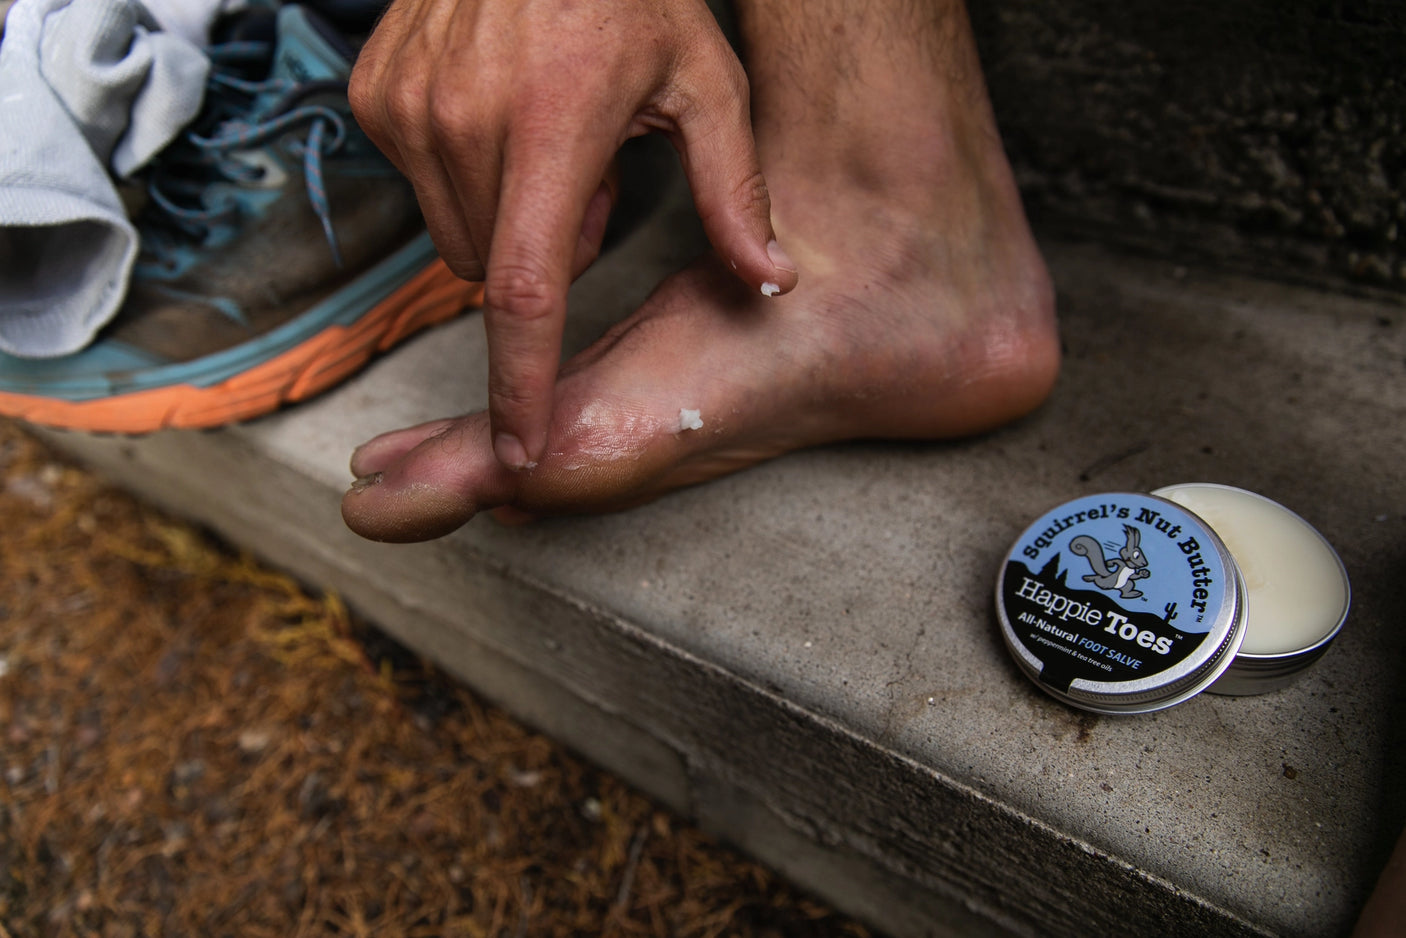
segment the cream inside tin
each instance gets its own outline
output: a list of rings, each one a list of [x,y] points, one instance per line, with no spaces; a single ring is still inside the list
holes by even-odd
[[[1224,694],[1255,694],[1283,687],[1324,653],[1345,622],[1350,603],[1350,585],[1343,563],[1324,537],[1297,514],[1268,498],[1243,489],[1212,483],[1187,483],[1163,487],[1152,493],[1186,507],[1213,529],[1229,551],[1246,583],[1246,634],[1231,668],[1208,690]]]

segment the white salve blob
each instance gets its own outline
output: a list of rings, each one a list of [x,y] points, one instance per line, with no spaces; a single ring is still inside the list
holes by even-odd
[[[1271,500],[1248,491],[1211,484],[1190,484],[1166,487],[1155,492],[1200,516],[1222,539],[1240,570],[1247,588],[1247,631],[1239,653],[1254,655],[1279,655],[1310,647],[1329,635],[1343,618],[1348,600],[1348,586],[1340,561],[1319,533],[1299,517]]]

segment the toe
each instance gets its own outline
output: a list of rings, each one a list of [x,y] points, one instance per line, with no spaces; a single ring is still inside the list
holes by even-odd
[[[353,452],[350,462],[351,472],[360,479],[386,470],[427,439],[445,432],[452,426],[453,420],[442,419],[382,434],[364,443]]]
[[[485,413],[452,421],[442,421],[379,437],[361,449],[352,463],[360,478],[343,497],[342,514],[347,526],[365,538],[391,542],[413,542],[440,537],[460,527],[480,511],[509,502],[518,480],[498,463],[491,447]]]

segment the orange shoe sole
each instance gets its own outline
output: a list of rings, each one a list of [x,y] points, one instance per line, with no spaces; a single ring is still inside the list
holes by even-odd
[[[204,387],[177,384],[85,401],[72,401],[0,392],[0,413],[39,425],[94,432],[141,434],[167,429],[208,429],[258,417],[313,396],[341,382],[366,365],[370,359],[423,329],[449,320],[482,303],[483,285],[460,280],[438,258],[349,326],[331,326],[301,344],[223,382]]]

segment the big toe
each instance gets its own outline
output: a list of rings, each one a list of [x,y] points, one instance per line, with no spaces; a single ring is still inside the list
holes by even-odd
[[[399,543],[434,539],[459,528],[481,510],[505,504],[511,497],[518,480],[496,460],[490,444],[487,414],[479,414],[468,417],[426,424],[380,436],[359,448],[351,461],[357,479],[342,499],[342,515],[347,526],[359,535],[374,540]]]
[[[359,480],[383,472],[400,460],[425,441],[449,431],[456,422],[451,419],[442,419],[381,434],[357,447],[350,459],[351,471]]]

